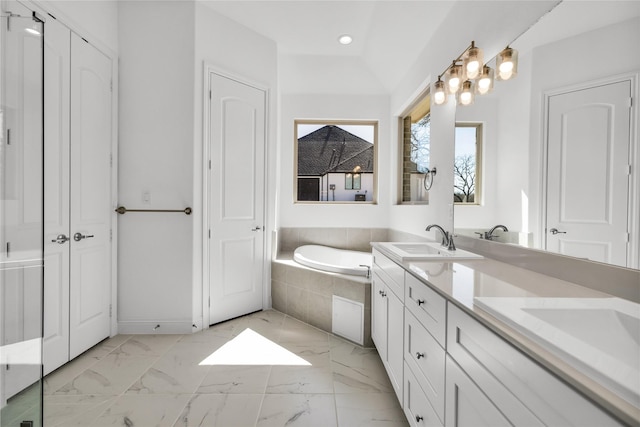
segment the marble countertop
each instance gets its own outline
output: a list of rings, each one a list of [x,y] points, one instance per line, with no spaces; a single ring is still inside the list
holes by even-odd
[[[637,424],[640,419],[640,409],[603,384],[598,380],[564,359],[543,343],[528,336],[518,329],[483,308],[477,301],[489,298],[533,298],[611,299],[616,297],[611,295],[569,282],[488,258],[450,262],[444,261],[412,261],[402,262],[382,245],[372,242],[373,247],[400,265],[408,272],[436,291],[534,360],[619,418],[630,424]],[[640,305],[635,304],[638,308],[640,313]]]

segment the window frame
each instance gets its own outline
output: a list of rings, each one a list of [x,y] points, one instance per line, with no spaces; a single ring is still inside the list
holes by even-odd
[[[475,137],[476,141],[475,154],[475,163],[474,202],[455,201],[455,185],[454,187],[453,204],[461,206],[478,206],[482,205],[483,189],[483,182],[482,178],[483,168],[483,146],[484,122],[455,122],[455,129],[462,128],[476,128]],[[454,140],[454,168],[455,166],[456,152],[455,139]],[[454,186],[456,177],[454,170]]]
[[[410,105],[398,118],[398,125],[399,129],[398,142],[399,157],[398,162],[398,191],[397,200],[400,205],[429,205],[429,190],[423,190],[426,192],[424,200],[410,200],[411,188],[411,176],[417,174],[423,174],[426,178],[426,174],[417,171],[417,165],[410,160],[411,154],[411,140],[407,138],[407,132],[411,132],[410,126],[412,114],[420,114],[420,121],[423,117],[431,115],[430,89],[428,86]],[[414,167],[407,168],[407,163],[413,163]],[[428,168],[431,169],[431,162],[429,158],[429,164]],[[409,193],[409,201],[405,199]],[[429,141],[429,152],[431,145],[431,141]],[[421,114],[423,110],[426,114]]]
[[[377,204],[378,192],[378,161],[379,121],[375,120],[355,119],[334,120],[312,119],[294,119],[294,136],[293,140],[294,144],[293,173],[293,204],[323,204],[328,205],[351,204],[363,205],[364,204]],[[298,200],[298,181],[301,177],[298,174],[298,129],[299,125],[321,125],[347,126],[351,125],[356,126],[371,126],[373,129],[373,157],[372,188],[371,200],[361,201],[355,201],[355,194],[362,190],[362,174],[370,174],[367,172],[358,172],[360,184],[357,189],[344,189],[355,193],[353,200],[315,200],[311,201],[305,200]],[[346,187],[347,173],[344,173],[342,185],[338,182],[327,182],[327,189],[331,186],[335,186],[335,188]],[[319,180],[323,182],[323,176],[319,176]],[[354,179],[352,171],[352,186]],[[322,191],[320,191],[320,198],[322,198]]]

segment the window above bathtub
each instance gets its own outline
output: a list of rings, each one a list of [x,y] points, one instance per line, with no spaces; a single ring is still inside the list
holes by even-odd
[[[294,167],[295,203],[336,203],[375,204],[377,197],[377,182],[376,178],[377,160],[377,143],[378,123],[374,121],[351,120],[337,121],[315,120],[294,120],[295,163]]]

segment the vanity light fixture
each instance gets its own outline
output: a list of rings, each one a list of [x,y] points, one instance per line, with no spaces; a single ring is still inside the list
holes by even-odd
[[[517,72],[518,58],[518,53],[516,50],[509,47],[507,47],[502,51],[500,52],[496,58],[496,68],[498,71],[497,80],[507,80],[516,76]]]
[[[482,71],[476,82],[476,92],[481,95],[489,93],[493,89],[494,81],[494,70],[490,67],[485,65],[482,67]]]
[[[458,61],[453,61],[452,65],[448,68],[446,72],[445,77],[447,84],[447,90],[449,94],[456,94],[460,88],[462,81],[462,66],[456,63]]]
[[[443,105],[446,101],[447,94],[445,88],[445,82],[441,80],[440,75],[434,85],[434,103],[438,105]]]
[[[472,42],[452,63],[449,67],[438,76],[438,80],[433,85],[433,103],[437,105],[445,104],[447,100],[447,95],[455,95],[457,101],[461,106],[473,104],[475,94],[483,95],[493,90],[494,80],[507,80],[516,76],[517,70],[518,52],[508,46],[496,56],[496,71],[483,63],[483,51]],[[445,83],[441,80],[444,75]]]
[[[481,48],[476,47],[474,41],[472,41],[471,44],[463,58],[463,68],[465,73],[466,79],[476,79],[479,75],[481,71],[484,64],[483,59],[483,52]]]
[[[353,41],[353,37],[347,34],[344,34],[338,37],[338,42],[343,45],[348,45],[352,43]]]
[[[460,105],[466,106],[472,104],[474,100],[474,93],[472,89],[472,82],[469,80],[467,80],[463,83],[461,91],[457,95],[457,100]]]

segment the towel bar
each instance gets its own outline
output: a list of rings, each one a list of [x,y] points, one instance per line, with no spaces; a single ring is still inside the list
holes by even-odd
[[[184,213],[189,216],[192,212],[192,208],[188,207],[182,210],[169,210],[147,209],[128,209],[124,206],[120,206],[114,211],[120,214],[124,214],[128,212],[175,212]]]

